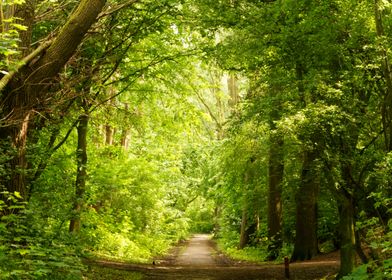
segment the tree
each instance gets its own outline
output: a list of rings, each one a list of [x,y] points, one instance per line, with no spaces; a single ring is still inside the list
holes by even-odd
[[[36,112],[42,112],[50,106],[50,102],[47,102],[50,93],[55,83],[55,79],[81,43],[85,35],[92,25],[97,19],[97,17],[102,10],[106,1],[94,0],[82,0],[66,23],[50,44],[45,44],[45,52],[37,53],[33,64],[29,63],[29,67],[23,67],[15,73],[11,72],[4,76],[1,80],[8,80],[2,88],[2,93],[1,97],[2,101],[1,119],[3,123],[0,129],[1,141],[9,142],[9,146],[16,150],[9,163],[10,173],[10,179],[2,178],[2,183],[9,192],[18,191],[25,199],[28,194],[27,186],[25,180],[25,171],[27,167],[26,156],[26,147],[30,126],[34,119]],[[35,6],[33,1],[28,1],[17,8],[16,15],[22,14],[23,22],[28,24],[33,21],[33,13]],[[31,30],[32,26],[27,26],[30,36],[22,36],[21,47],[30,45],[31,39]]]

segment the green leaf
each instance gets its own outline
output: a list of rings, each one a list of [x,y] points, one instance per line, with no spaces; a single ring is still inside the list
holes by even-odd
[[[15,191],[14,194],[14,196],[20,199],[24,199],[23,198],[20,193],[21,192]]]
[[[15,23],[11,23],[11,27],[12,26],[21,31],[26,31],[27,29],[27,27],[23,25]]]

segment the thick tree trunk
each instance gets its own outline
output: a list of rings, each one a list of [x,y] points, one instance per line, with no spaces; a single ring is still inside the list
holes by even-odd
[[[305,151],[304,154],[300,185],[296,195],[296,237],[294,249],[291,259],[293,261],[310,259],[318,254],[317,224],[317,201],[319,185],[319,170],[316,162],[317,154],[312,151]]]
[[[99,14],[102,10],[107,0],[82,0],[54,41],[46,53],[34,68],[36,71],[29,81],[31,86],[45,87],[51,82],[51,78],[55,77],[61,70],[74,53],[82,41],[86,33],[95,22]]]
[[[12,126],[4,127],[0,128],[0,140],[3,146],[5,144],[7,148],[5,156],[10,158],[9,162],[5,166],[5,172],[4,177],[1,177],[0,181],[0,185],[4,186],[10,193],[18,192],[24,199],[27,195],[27,191],[25,181],[27,169],[26,153],[27,135],[28,126],[31,118],[32,113],[28,113],[22,123],[18,126]]]
[[[282,202],[281,198],[283,175],[284,171],[283,146],[284,142],[282,137],[277,135],[273,135],[270,140],[269,163],[269,169],[268,200],[268,237],[270,241],[269,252],[269,259],[274,259],[278,256],[282,243],[281,237],[282,227]]]
[[[0,1],[1,2],[0,5],[2,14],[1,15],[2,24],[1,28],[1,32],[4,32],[9,31],[10,27],[10,22],[9,24],[8,20],[15,16],[15,11],[16,5],[8,5],[4,6],[2,2],[4,1]]]
[[[0,96],[0,104],[4,104],[0,108],[0,141],[2,145],[6,145],[6,156],[10,158],[6,169],[6,173],[4,177],[0,178],[0,185],[2,185],[11,193],[17,192],[26,199],[28,191],[25,184],[27,168],[26,151],[29,124],[34,114],[30,111],[26,111],[22,114],[18,113],[18,108],[23,106],[25,102],[25,98],[20,98],[17,96],[6,97],[7,92],[3,92]],[[35,1],[27,0],[23,5],[16,5],[6,6],[5,19],[17,18],[18,23],[23,24],[27,30],[20,32],[20,53],[23,57],[28,53],[32,39],[31,37],[34,18]],[[26,70],[20,71],[20,75],[19,79],[25,79],[29,74]],[[7,118],[16,111],[18,116],[7,122]],[[6,31],[10,26],[7,24],[4,27]],[[13,94],[11,91],[9,94]]]
[[[339,220],[340,240],[340,261],[341,261],[339,274],[338,275],[338,279],[351,273],[355,266],[355,238],[354,215],[353,198],[348,193],[345,195],[341,195],[340,200],[339,214],[340,222]]]
[[[70,232],[77,232],[80,230],[81,222],[80,214],[81,214],[83,206],[83,196],[85,192],[86,185],[87,169],[87,139],[88,119],[89,119],[88,115],[81,115],[79,118],[79,123],[77,128],[78,140],[76,153],[77,169],[75,187],[75,196],[74,201],[73,214],[71,219],[69,228]]]
[[[20,41],[19,48],[20,52],[23,57],[27,56],[30,52],[30,48],[32,39],[32,33],[35,15],[35,9],[37,1],[35,0],[26,0],[23,5],[17,5],[16,7],[14,16],[18,19],[18,23],[26,27],[26,30],[19,32]]]

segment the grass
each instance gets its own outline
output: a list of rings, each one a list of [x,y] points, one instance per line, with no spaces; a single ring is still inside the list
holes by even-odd
[[[243,249],[239,250],[240,249],[230,247],[225,249],[224,252],[227,255],[231,258],[237,260],[247,261],[250,262],[261,263],[265,262],[266,257],[266,253],[259,249],[260,248],[247,247]]]

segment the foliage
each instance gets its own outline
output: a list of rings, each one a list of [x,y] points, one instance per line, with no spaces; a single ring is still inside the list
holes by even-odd
[[[28,205],[21,200],[21,196],[17,193],[11,194],[2,191],[2,196],[6,198],[0,205],[2,213],[7,213],[1,217],[0,229],[1,235],[0,246],[0,271],[3,279],[81,279],[82,273],[84,267],[78,255],[79,250],[71,237],[63,239],[49,235],[40,229],[36,224],[32,224],[30,218],[32,214],[29,210]]]
[[[196,198],[187,209],[186,214],[189,220],[189,231],[193,233],[209,233],[213,232],[214,228],[214,206],[213,201],[202,198]]]
[[[5,12],[8,8],[14,5],[20,5],[25,1],[15,0],[7,0],[2,3],[0,7],[1,20],[0,25],[0,58],[1,56],[0,64],[0,68],[3,74],[7,73],[8,71],[12,71],[15,64],[10,58],[18,54],[19,52],[18,47],[19,39],[19,35],[20,31],[25,31],[26,27],[19,23],[16,18],[11,15],[7,15]]]
[[[377,279],[392,279],[391,274],[392,276],[392,259],[389,259],[379,263],[375,261],[369,262],[371,263],[361,265],[354,270],[352,274],[349,275],[342,278],[342,279],[347,280],[354,280]]]

